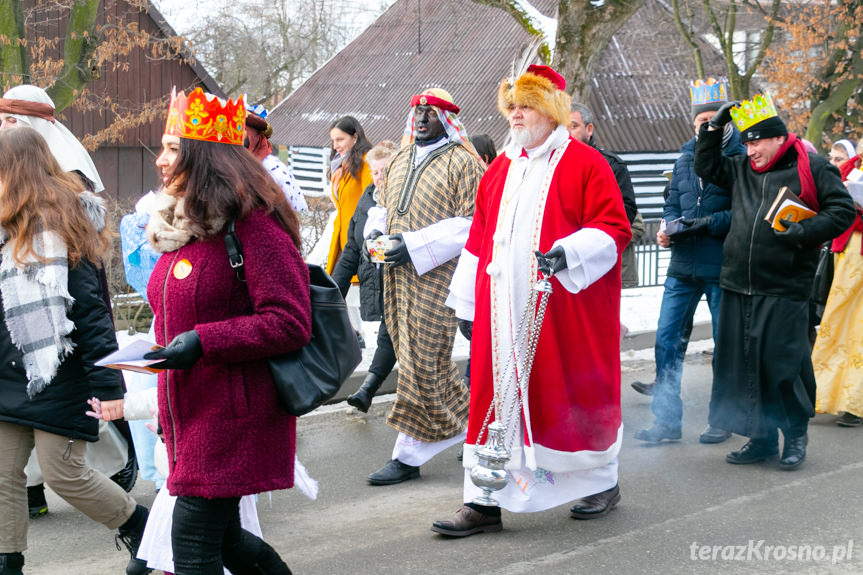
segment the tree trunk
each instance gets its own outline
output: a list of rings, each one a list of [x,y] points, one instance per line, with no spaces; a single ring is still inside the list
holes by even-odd
[[[584,102],[588,100],[601,57],[613,36],[621,27],[643,4],[644,0],[607,0],[599,6],[585,0],[560,0],[558,11],[558,30],[553,65],[566,79],[568,91],[572,94],[574,101]]]
[[[558,6],[558,27],[552,66],[567,80],[567,89],[575,101],[585,102],[589,97],[593,79],[596,73],[602,54],[614,34],[643,4],[645,0],[560,0]],[[551,39],[541,37],[543,32],[535,27],[518,0],[473,0],[477,3],[496,7],[508,13],[530,34],[547,42]],[[539,54],[546,62],[548,58],[547,44],[539,48]]]
[[[29,70],[26,46],[23,41],[25,32],[22,6],[20,0],[0,0],[0,42],[0,93],[14,86],[22,83],[29,78]]]
[[[851,78],[833,86],[830,96],[816,105],[812,110],[809,122],[806,131],[805,138],[816,145],[818,149],[823,151],[822,136],[825,130],[825,124],[835,111],[836,112],[846,106],[848,100],[859,87],[861,81],[856,78]]]
[[[95,26],[99,5],[99,0],[75,0],[69,16],[64,44],[64,62],[63,69],[53,85],[46,90],[54,102],[56,112],[60,112],[70,105],[75,99],[80,91],[92,77],[89,63],[98,43],[98,32]]]

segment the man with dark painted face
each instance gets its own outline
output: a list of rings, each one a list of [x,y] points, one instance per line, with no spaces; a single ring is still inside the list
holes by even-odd
[[[451,356],[457,321],[452,309],[446,306],[448,287],[470,228],[476,193],[483,170],[457,115],[459,110],[448,92],[434,88],[413,96],[409,134],[411,142],[392,158],[383,179],[379,201],[386,210],[387,232],[396,244],[386,253],[386,267],[384,271],[384,314],[399,364],[396,400],[387,422],[399,432],[391,461],[367,478],[372,485],[390,485],[419,477],[420,466],[442,450],[464,440],[469,404],[468,390]]]

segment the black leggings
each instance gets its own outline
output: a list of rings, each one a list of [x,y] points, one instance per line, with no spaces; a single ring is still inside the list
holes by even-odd
[[[384,321],[381,320],[377,338],[377,347],[368,371],[378,376],[382,379],[386,379],[392,370],[397,360],[394,350],[393,344]]]
[[[239,498],[210,499],[178,496],[173,512],[172,541],[175,575],[223,575],[223,567],[227,567],[234,575],[290,575],[290,571],[272,547],[259,538],[241,527],[239,513]]]

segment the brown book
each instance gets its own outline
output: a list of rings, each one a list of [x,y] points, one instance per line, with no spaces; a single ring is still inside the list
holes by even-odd
[[[779,190],[764,219],[769,223],[774,230],[783,231],[787,228],[779,220],[784,220],[792,222],[798,222],[816,215],[816,212],[810,208],[795,194],[786,186],[782,186]]]

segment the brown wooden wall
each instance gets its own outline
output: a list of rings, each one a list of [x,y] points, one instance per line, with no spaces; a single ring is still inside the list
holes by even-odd
[[[149,51],[137,48],[121,59],[129,65],[117,66],[110,62],[103,64],[100,69],[100,78],[89,81],[86,87],[88,101],[101,102],[105,95],[125,110],[138,111],[149,102],[158,101],[165,110],[172,87],[188,90],[199,84],[206,90],[220,94],[221,90],[196,62],[185,62],[180,59],[155,59]],[[92,155],[108,194],[118,199],[136,198],[158,184],[153,164],[154,153],[158,153],[166,115],[161,113],[148,124],[124,131],[119,142],[102,144]],[[143,11],[122,0],[101,0],[99,22],[105,23],[109,14],[112,19],[135,24],[150,35],[163,38],[174,33],[154,8]],[[113,123],[117,117],[114,111],[103,107],[81,111],[75,103],[57,116],[78,138],[97,133]],[[28,7],[35,8],[35,18],[27,27],[28,39],[61,37],[65,30],[62,24],[69,13],[65,8],[52,6],[42,0],[31,0]],[[62,48],[61,41],[50,57],[61,58]],[[42,84],[37,77],[33,83]]]
[[[151,151],[144,147],[113,147],[102,147],[91,155],[105,186],[105,193],[119,202],[125,207],[131,207],[138,198],[148,191],[158,189],[160,184],[154,164],[156,148]]]

